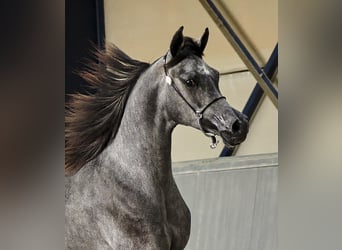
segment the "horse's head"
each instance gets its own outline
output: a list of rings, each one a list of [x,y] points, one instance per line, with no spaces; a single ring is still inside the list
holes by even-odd
[[[175,34],[172,39],[169,52],[164,56],[164,62],[165,80],[168,86],[167,93],[167,100],[170,114],[173,120],[177,123],[197,128],[203,131],[207,136],[214,135],[220,135],[225,145],[229,147],[239,144],[244,141],[248,132],[248,121],[246,116],[229,105],[220,92],[218,85],[219,79],[219,72],[206,64],[202,59],[202,55],[208,41],[209,31],[206,29],[200,40],[196,41],[191,38],[182,36],[183,28],[182,26]]]

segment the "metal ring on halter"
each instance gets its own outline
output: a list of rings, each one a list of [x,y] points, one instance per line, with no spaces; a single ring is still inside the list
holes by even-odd
[[[196,111],[196,113],[195,113],[197,118],[200,119],[202,119],[203,115],[200,111]]]
[[[210,144],[210,148],[213,149],[215,149],[217,146],[219,142],[219,140],[217,140],[215,136],[212,136],[211,139],[212,139],[212,143]]]
[[[216,135],[215,134],[211,134],[211,135],[203,129],[201,122],[202,115],[201,113],[201,118],[198,119],[198,123],[200,128],[204,135],[211,138],[211,142],[210,147],[211,149],[215,149],[216,148],[218,143],[219,143],[219,140],[216,139]]]

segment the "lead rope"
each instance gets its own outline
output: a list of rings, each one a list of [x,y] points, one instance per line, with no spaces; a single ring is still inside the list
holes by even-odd
[[[172,86],[175,91],[194,112],[198,122],[198,124],[201,130],[204,134],[206,136],[211,138],[211,142],[210,146],[211,150],[216,148],[218,143],[220,141],[216,139],[216,135],[215,134],[211,134],[205,131],[202,126],[201,121],[202,120],[204,111],[211,105],[217,101],[221,99],[225,99],[225,97],[223,96],[218,97],[213,100],[203,108],[199,110],[196,110],[186,99],[174,83],[170,76],[169,76],[167,72],[166,66],[167,52],[164,57],[164,70],[166,77],[166,81],[168,85]]]

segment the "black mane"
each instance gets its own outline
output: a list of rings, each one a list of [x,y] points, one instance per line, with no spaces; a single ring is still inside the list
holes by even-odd
[[[88,69],[80,73],[81,77],[85,79],[89,84],[94,93],[71,95],[71,100],[66,106],[65,131],[65,170],[68,175],[73,174],[78,171],[81,167],[98,156],[115,136],[119,128],[127,100],[138,78],[150,65],[146,63],[135,60],[131,58],[114,45],[109,45],[106,50],[95,52],[97,63],[93,62],[88,65]]]

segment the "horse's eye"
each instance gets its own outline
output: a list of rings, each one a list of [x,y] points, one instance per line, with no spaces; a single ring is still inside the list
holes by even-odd
[[[185,81],[185,82],[188,87],[192,87],[196,86],[196,84],[194,80],[190,79],[188,80]]]

